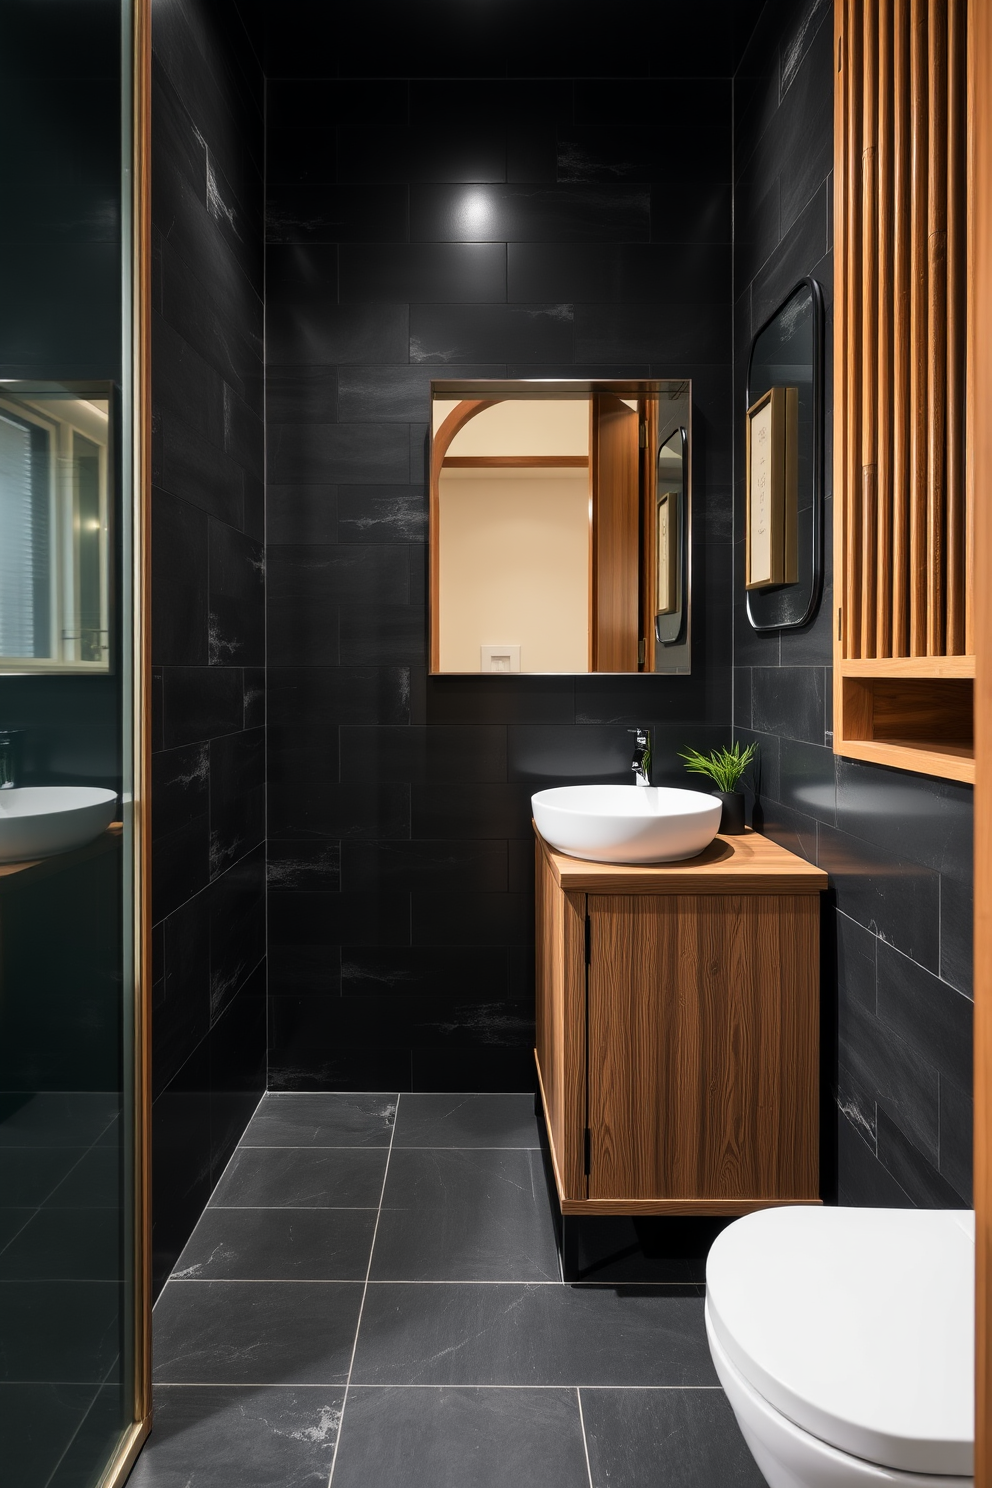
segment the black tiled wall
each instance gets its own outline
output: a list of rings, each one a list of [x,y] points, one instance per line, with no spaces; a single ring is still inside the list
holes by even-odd
[[[819,615],[803,630],[763,636],[750,630],[743,607],[743,418],[747,356],[751,337],[805,274],[821,282],[827,306],[827,367],[832,319],[832,8],[826,0],[769,0],[735,78],[735,200],[734,204],[736,513],[734,719],[736,736],[760,743],[762,765],[754,819],[768,834],[827,869],[832,885],[824,917],[825,1053],[829,1103],[827,1153],[841,1203],[957,1205],[971,1194],[971,971],[972,827],[971,790],[960,785],[835,758],[831,748],[832,507],[827,499],[827,576]],[[831,495],[831,382],[828,374],[826,490]]]
[[[263,80],[235,4],[188,0],[153,0],[153,649],[155,718],[153,724],[154,1105],[154,1251],[157,1281],[169,1273],[265,1085],[264,684],[263,175]]]
[[[685,778],[674,751],[727,740],[731,708],[731,56],[715,78],[597,78],[596,27],[583,29],[586,77],[506,77],[506,49],[523,61],[533,9],[501,5],[501,58],[446,41],[438,65],[454,77],[320,76],[355,65],[355,52],[318,46],[287,59],[288,40],[275,37],[267,89],[267,245],[266,274],[269,872],[269,1086],[274,1089],[528,1089],[533,1083],[533,855],[528,798],[537,787],[577,779],[629,780],[630,725],[655,724],[656,778]],[[691,376],[694,402],[695,590],[693,676],[678,678],[428,678],[425,665],[425,463],[432,377]],[[660,55],[627,51],[626,66],[658,66]],[[431,57],[425,34],[406,56]],[[356,53],[373,73],[376,48]],[[673,125],[659,129],[659,98]],[[682,72],[691,51],[668,59]],[[476,76],[489,63],[504,76]]]

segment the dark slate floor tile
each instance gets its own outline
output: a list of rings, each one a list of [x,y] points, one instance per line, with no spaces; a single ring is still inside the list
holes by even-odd
[[[211,1205],[218,1207],[343,1208],[375,1208],[379,1202],[387,1153],[383,1150],[249,1149],[237,1151],[212,1198]]]
[[[393,1150],[386,1184],[371,1273],[377,1280],[536,1281],[556,1279],[559,1274],[551,1215],[545,1197],[542,1158],[537,1151],[445,1150],[417,1151]]]
[[[434,1488],[505,1488],[573,1488],[587,1481],[581,1422],[575,1392],[569,1390],[357,1389],[349,1391],[334,1479],[336,1488],[412,1488],[413,1484]]]
[[[355,1384],[701,1386],[717,1383],[705,1336],[702,1299],[673,1295],[659,1287],[568,1287],[557,1284],[519,1285],[515,1284],[385,1285],[372,1283],[367,1292],[352,1378]]]
[[[721,1389],[675,1390],[583,1390],[581,1396],[592,1488],[644,1488],[652,1482],[673,1488],[764,1488],[765,1480],[756,1465],[741,1434],[726,1396]]]
[[[0,1282],[0,1338],[4,1342],[0,1356],[0,1376],[3,1380],[64,1381],[98,1384],[106,1379],[117,1354],[117,1340],[121,1326],[119,1282],[66,1280],[47,1278],[41,1281],[24,1280]]]
[[[211,1488],[324,1488],[329,1478],[343,1402],[343,1391],[323,1388],[177,1387],[157,1386],[154,1395],[155,1428],[129,1479],[132,1488],[187,1488],[193,1473]]]
[[[361,1147],[388,1147],[395,1117],[397,1098],[395,1094],[270,1093],[265,1096],[241,1140],[241,1147]]]
[[[24,1094],[12,1093],[0,1096],[0,1148],[63,1148],[88,1146],[102,1134],[114,1119],[120,1106],[120,1098],[112,1094],[67,1091]]]
[[[343,1384],[347,1377],[363,1290],[361,1283],[200,1282],[170,1281],[155,1308],[154,1380],[165,1384]]]
[[[41,1204],[83,1157],[85,1149],[71,1148],[52,1148],[48,1150],[30,1147],[0,1148],[0,1192],[4,1206],[23,1206],[34,1207]]]
[[[533,1096],[519,1091],[501,1094],[457,1093],[404,1093],[400,1101],[394,1140],[394,1148],[513,1148],[536,1149],[540,1145]]]
[[[47,1485],[51,1473],[79,1426],[93,1399],[94,1386],[82,1384],[2,1383],[0,1387],[0,1439],[3,1443],[3,1465],[5,1478],[11,1485]]]
[[[205,1211],[176,1266],[174,1277],[181,1280],[363,1281],[367,1273],[377,1209],[228,1209],[212,1208]],[[0,1256],[0,1269],[6,1258]]]
[[[10,1243],[0,1257],[0,1280],[48,1280],[110,1281],[123,1275],[122,1241],[120,1215],[112,1208],[68,1210],[46,1207],[39,1210]]]

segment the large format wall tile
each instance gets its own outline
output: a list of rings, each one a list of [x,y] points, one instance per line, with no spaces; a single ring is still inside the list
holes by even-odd
[[[323,79],[312,62],[306,78],[281,79],[282,49],[268,54],[269,225],[266,322],[269,440],[267,528],[270,1083],[274,1089],[530,1089],[533,1083],[533,856],[529,797],[536,788],[577,779],[628,780],[632,725],[654,725],[658,780],[685,781],[677,749],[727,741],[731,691],[731,86],[727,76],[666,83],[681,124],[678,151],[652,128],[643,88],[563,75],[560,57],[551,76],[491,78],[490,60],[453,51],[450,78],[438,53],[431,78]],[[426,670],[426,462],[430,379],[629,375],[691,376],[694,384],[697,613],[694,675],[671,679],[427,677]]]
[[[152,341],[153,457],[153,649],[158,704],[153,772],[153,913],[156,945],[154,1056],[155,1275],[158,1284],[170,1271],[265,1085],[264,681],[265,637],[263,521],[262,82],[234,3],[212,8],[197,3],[155,7],[153,41],[153,225],[156,255]]]

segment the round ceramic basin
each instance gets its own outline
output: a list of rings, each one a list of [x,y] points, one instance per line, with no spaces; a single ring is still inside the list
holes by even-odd
[[[613,785],[581,785],[547,789],[532,796],[533,817],[542,836],[555,849],[572,856],[592,861],[625,864],[670,863],[696,856],[710,844],[719,829],[723,805],[716,797],[700,792],[675,788]]]
[[[0,864],[46,857],[80,847],[99,836],[114,819],[118,799],[116,793],[103,789],[87,787],[25,787],[0,790]]]

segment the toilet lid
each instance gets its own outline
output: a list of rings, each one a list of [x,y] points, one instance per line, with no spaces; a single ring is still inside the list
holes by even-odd
[[[793,1423],[826,1443],[875,1464],[909,1472],[969,1476],[973,1470],[974,1408],[974,1214],[967,1211],[898,1210],[796,1206],[758,1211],[732,1224],[714,1241],[707,1263],[707,1302],[712,1328],[729,1357],[751,1386]]]

